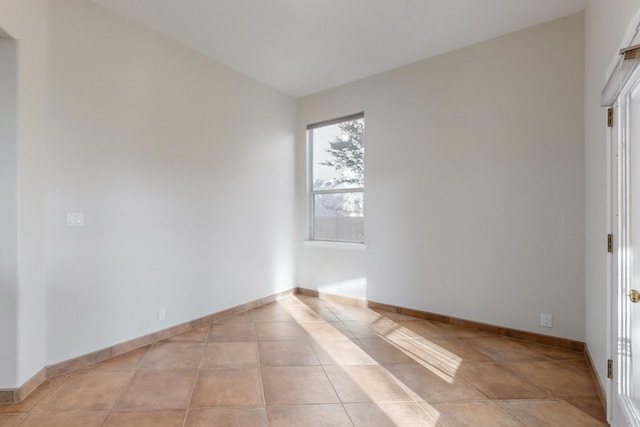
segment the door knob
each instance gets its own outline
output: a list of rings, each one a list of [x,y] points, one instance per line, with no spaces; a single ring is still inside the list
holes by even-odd
[[[640,302],[640,293],[638,290],[632,289],[628,295],[632,303],[636,303]]]

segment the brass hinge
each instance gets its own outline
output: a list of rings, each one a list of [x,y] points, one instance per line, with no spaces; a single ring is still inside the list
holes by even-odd
[[[614,114],[613,107],[609,107],[607,110],[607,126],[609,127],[613,127],[614,123]]]
[[[609,253],[613,253],[613,236],[612,234],[608,234],[607,243],[607,250]]]
[[[607,362],[607,378],[612,379],[613,379],[613,362],[610,358]]]

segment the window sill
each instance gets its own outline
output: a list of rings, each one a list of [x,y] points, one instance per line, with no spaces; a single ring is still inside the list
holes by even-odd
[[[304,246],[318,248],[334,249],[353,250],[358,250],[362,251],[366,250],[366,245],[362,243],[353,243],[343,242],[327,241],[311,240],[307,240],[303,242]]]

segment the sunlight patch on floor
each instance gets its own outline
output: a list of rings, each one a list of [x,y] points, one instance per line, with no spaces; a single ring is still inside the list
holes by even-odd
[[[308,309],[316,313],[317,308],[307,306],[305,302],[295,296],[290,296],[284,306],[290,314],[296,318],[297,322],[335,363],[370,399],[387,419],[395,425],[399,427],[406,425],[407,421],[403,414],[392,410],[393,404],[407,403],[419,405],[425,415],[424,426],[430,427],[436,426],[440,417],[439,412],[421,398],[406,385],[340,331],[324,319],[301,320],[300,313],[295,310]],[[367,310],[366,317],[372,320],[379,320],[376,333],[386,342],[400,350],[415,361],[447,382],[452,383],[454,379],[437,366],[432,364],[436,361],[453,361],[459,365],[462,359],[432,343],[409,329],[403,327],[371,310]],[[381,404],[375,400],[376,391],[371,390],[371,385],[361,376],[355,375],[343,366],[380,366],[388,378],[397,384],[407,395],[407,401],[387,402]],[[390,334],[403,339],[393,340],[387,339],[383,334]],[[327,334],[327,328],[313,325],[321,324],[329,326],[332,330]],[[353,358],[354,363],[343,363],[345,358]]]

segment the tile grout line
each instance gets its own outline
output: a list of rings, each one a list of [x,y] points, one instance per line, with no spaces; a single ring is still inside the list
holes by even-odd
[[[208,342],[208,338],[211,330],[211,326],[213,322],[212,321],[205,324],[208,326],[203,342],[203,347],[201,357],[198,364],[195,369],[195,373],[189,396],[185,410],[185,413],[183,419],[182,427],[186,427],[186,423],[190,410],[191,406],[191,402],[193,398],[193,394],[195,389],[195,386],[199,378],[200,374],[200,365],[201,365],[206,353],[206,347]]]
[[[133,371],[130,377],[122,387],[118,395],[114,400],[110,407],[105,413],[99,425],[102,426],[104,425],[108,417],[113,411],[116,405],[120,400],[126,389],[132,381],[137,371],[137,367]],[[139,360],[138,366],[140,362]],[[139,359],[142,360],[142,358]]]
[[[319,365],[318,365],[322,371],[331,387],[339,403],[350,422],[352,427],[355,427],[355,424],[345,405],[334,385],[326,371],[325,366],[318,355],[312,344],[312,340],[317,343],[317,341],[301,326],[299,321],[293,319],[303,331],[306,340],[313,352],[315,356],[318,361]],[[323,321],[328,324],[327,320]],[[308,305],[307,308],[312,309]]]
[[[50,391],[45,394],[29,411],[25,419],[34,412],[42,405],[44,401],[57,393],[60,387],[61,387],[70,379],[72,374],[71,373],[67,374],[60,375],[66,377]]]
[[[264,415],[268,426],[270,424],[269,419],[269,415],[267,410],[266,395],[266,391],[264,385],[263,372],[262,368],[262,364],[260,356],[260,342],[258,338],[257,329],[255,319],[252,315],[252,321],[251,321],[255,335],[257,364],[258,376],[262,397],[262,406],[264,410]]]
[[[141,363],[144,358],[153,346],[149,345],[144,355],[138,360],[131,376],[123,387],[118,396],[114,401],[111,407],[103,418],[100,426],[103,426],[107,419],[109,414],[111,414],[119,401],[120,401],[124,393],[127,388],[132,382],[137,373]],[[97,365],[102,362],[97,362],[93,365]]]
[[[569,398],[578,398],[597,397],[597,393],[591,396],[569,396],[565,397],[559,396],[551,390],[534,380],[528,378],[521,373],[514,369],[508,366],[508,362],[504,363],[500,362],[503,367],[518,377],[548,392],[555,398],[563,400]],[[513,361],[510,363],[527,362],[538,362],[535,360],[526,360],[522,361]],[[544,361],[547,363],[559,364],[559,361]]]

